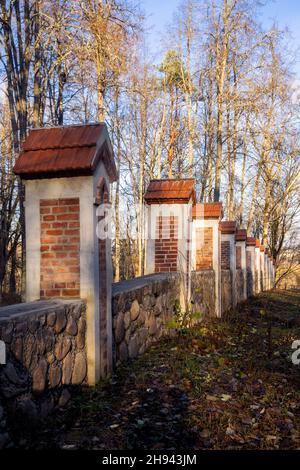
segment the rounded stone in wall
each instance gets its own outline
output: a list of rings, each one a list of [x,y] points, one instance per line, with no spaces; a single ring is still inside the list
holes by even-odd
[[[42,358],[35,369],[32,376],[33,384],[32,389],[33,387],[33,392],[37,394],[41,394],[45,389],[46,385],[46,379],[48,366],[47,361],[43,358]]]
[[[71,383],[72,372],[73,366],[73,356],[71,352],[69,352],[63,361],[62,372],[62,383],[65,385],[67,385]]]
[[[121,343],[123,341],[125,334],[124,321],[124,317],[122,313],[120,314],[119,314],[116,320],[115,331],[115,339],[117,344]]]
[[[24,322],[16,322],[15,330],[15,334],[18,334],[25,335],[27,331],[27,321],[22,321]]]
[[[65,388],[64,388],[61,394],[58,402],[58,406],[60,407],[64,407],[69,401],[71,397],[71,395],[69,391]]]
[[[46,353],[52,351],[55,341],[55,339],[53,331],[49,329],[43,329],[42,331],[42,335],[45,346]]]
[[[140,307],[140,311],[137,321],[139,326],[140,326],[144,325],[146,318],[146,314],[144,309],[141,305]]]
[[[138,338],[137,333],[130,338],[128,346],[128,353],[130,358],[134,358],[138,355],[139,349]]]
[[[139,315],[140,311],[140,307],[138,301],[136,300],[134,300],[131,306],[130,311],[131,315],[131,319],[132,321],[136,320]]]
[[[76,345],[78,349],[82,349],[85,347],[85,343],[86,325],[86,321],[84,317],[81,317],[78,323],[78,333],[76,339]]]
[[[60,338],[59,338],[55,346],[55,355],[58,361],[59,360],[60,361],[66,357],[71,348],[71,343],[72,345],[70,338],[64,337]]]
[[[55,331],[57,334],[63,331],[67,323],[67,319],[64,311],[62,310],[57,312],[57,316],[55,324]]]
[[[62,375],[61,368],[57,365],[53,364],[50,366],[49,373],[49,384],[50,388],[54,388],[58,386],[60,384]]]
[[[149,320],[149,334],[152,336],[156,334],[157,332],[157,328],[158,330],[157,325],[156,318],[152,316],[151,316]]]
[[[21,361],[23,356],[23,342],[21,337],[18,337],[14,339],[11,346],[11,350],[18,361]]]
[[[28,370],[32,365],[33,364],[34,366],[34,357],[36,358],[37,357],[36,350],[36,341],[34,336],[31,333],[26,336],[24,343],[23,358],[25,366]]]
[[[82,312],[85,308],[83,304],[79,303],[79,304],[72,307],[72,312],[71,312],[74,319],[77,320],[81,317],[82,313]]]
[[[40,325],[40,322],[36,319],[31,319],[29,322],[28,328],[31,333],[35,333]]]
[[[49,314],[48,312],[47,319],[47,325],[52,327],[53,326],[55,325],[56,319],[56,312],[50,312]]]
[[[66,333],[72,336],[75,336],[77,334],[78,330],[76,321],[71,317],[68,320],[66,327]]]
[[[124,326],[126,330],[130,327],[131,321],[131,315],[130,311],[126,311],[128,312],[125,312],[124,317]]]
[[[36,334],[36,340],[37,350],[40,355],[44,355],[45,351],[45,344],[43,335],[43,331],[42,330],[38,330]]]
[[[6,326],[2,327],[1,338],[4,342],[9,343],[11,342],[13,336],[13,332],[14,326],[12,322]]]
[[[72,384],[74,385],[78,385],[82,384],[86,377],[87,369],[86,358],[84,352],[80,352],[76,354],[75,358],[73,371],[72,376]]]

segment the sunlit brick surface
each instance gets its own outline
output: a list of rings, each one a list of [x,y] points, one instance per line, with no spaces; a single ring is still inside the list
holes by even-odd
[[[69,297],[79,297],[80,293],[80,220],[79,216],[80,212],[78,198],[40,200],[40,206],[41,236],[41,290],[40,294],[41,298]]]

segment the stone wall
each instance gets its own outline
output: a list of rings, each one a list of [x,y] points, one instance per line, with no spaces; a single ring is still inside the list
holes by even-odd
[[[198,313],[204,316],[215,316],[215,274],[214,270],[208,270],[193,271],[191,274],[191,301],[193,312]]]
[[[237,269],[236,272],[236,289],[237,303],[242,302],[244,299],[244,282],[245,282],[244,278],[244,274],[242,269]]]
[[[222,313],[226,312],[228,310],[232,307],[233,303],[232,298],[232,278],[231,271],[222,269],[221,274],[221,289],[222,309]]]
[[[1,416],[7,415],[7,423],[8,427],[22,423],[33,425],[38,418],[47,416],[55,407],[64,406],[69,399],[71,386],[79,385],[85,382],[87,373],[86,346],[86,324],[85,303],[80,300],[52,300],[50,301],[39,301],[0,308],[0,339],[6,343],[6,365],[0,365],[0,448],[6,445],[8,438]]]
[[[250,297],[254,295],[254,284],[253,275],[251,269],[247,269],[247,297]]]
[[[131,359],[144,352],[150,345],[161,337],[171,333],[169,322],[173,318],[174,308],[180,297],[180,286],[181,284],[180,275],[176,273],[169,273],[167,274],[158,274],[141,277],[136,279],[113,284],[113,299],[112,303],[113,319],[114,355],[114,360],[117,364],[130,358]]]

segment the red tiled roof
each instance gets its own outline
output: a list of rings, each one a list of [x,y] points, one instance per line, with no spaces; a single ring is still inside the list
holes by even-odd
[[[223,207],[221,202],[219,203],[205,203],[195,204],[193,207],[193,219],[221,219],[223,216]]]
[[[234,234],[236,231],[236,222],[234,221],[222,221],[224,222],[220,222],[220,230],[222,234]]]
[[[256,239],[252,237],[247,237],[247,238],[246,242],[247,246],[254,246],[255,248],[256,244]]]
[[[151,180],[144,197],[146,202],[149,204],[156,204],[165,203],[169,204],[174,203],[183,203],[188,202],[191,198],[195,201],[194,179],[168,179],[164,180]]]
[[[238,241],[246,241],[247,237],[247,230],[245,229],[239,229],[236,231],[235,240]]]
[[[259,240],[257,238],[256,240],[256,248],[260,248],[261,245]]]
[[[99,124],[93,124],[74,126],[66,126],[51,128],[35,129],[31,130],[25,141],[21,152],[14,168],[14,172],[19,175],[24,179],[50,178],[52,177],[90,175],[95,170],[100,160],[103,160],[109,175],[111,182],[117,180],[117,174],[113,152],[105,123]]]

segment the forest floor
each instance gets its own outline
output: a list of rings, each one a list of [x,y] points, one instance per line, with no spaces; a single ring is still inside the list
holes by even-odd
[[[205,321],[201,325],[170,339],[162,340],[137,359],[119,367],[113,379],[94,388],[78,391],[67,407],[59,411],[39,429],[29,436],[19,436],[18,446],[25,448],[108,449],[182,450],[187,449],[300,449],[300,366],[293,365],[291,358],[293,341],[300,338],[300,292],[278,291],[272,293],[262,294],[246,303],[226,319]]]

